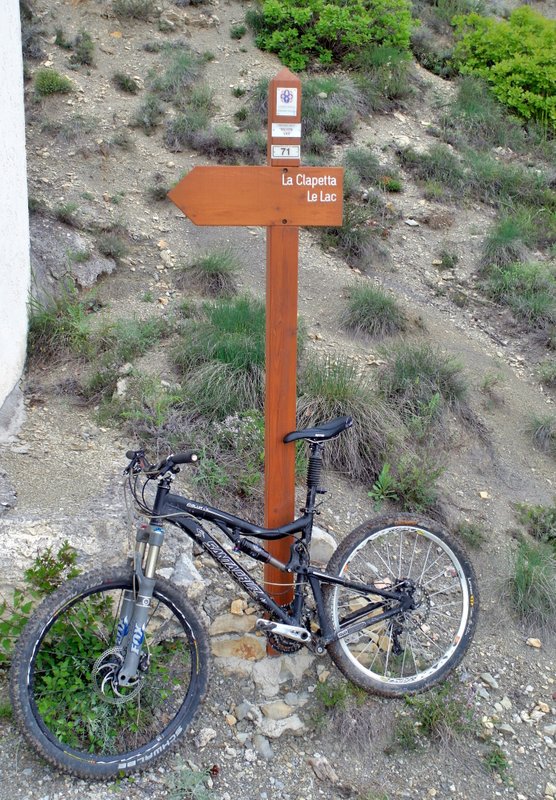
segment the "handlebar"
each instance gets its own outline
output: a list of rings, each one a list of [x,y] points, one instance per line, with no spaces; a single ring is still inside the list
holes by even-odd
[[[126,452],[126,456],[130,461],[123,474],[135,473],[143,471],[150,478],[155,478],[163,475],[169,472],[175,473],[179,472],[179,464],[194,463],[198,460],[198,455],[196,451],[190,450],[171,455],[161,461],[156,465],[150,464],[146,457],[144,450],[134,451],[130,450]]]

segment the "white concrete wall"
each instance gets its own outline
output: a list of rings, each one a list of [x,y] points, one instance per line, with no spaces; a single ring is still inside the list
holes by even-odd
[[[0,441],[16,430],[22,418],[22,404],[19,382],[24,365],[27,329],[27,303],[30,280],[29,239],[22,67],[20,17],[18,0],[0,0],[0,259]]]

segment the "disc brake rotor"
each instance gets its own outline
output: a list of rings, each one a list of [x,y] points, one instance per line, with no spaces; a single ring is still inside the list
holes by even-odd
[[[135,683],[121,688],[118,683],[118,675],[124,662],[124,653],[121,647],[114,647],[107,650],[98,658],[93,667],[92,674],[94,690],[104,702],[117,705],[130,701],[140,692],[143,681],[143,677],[138,677]]]

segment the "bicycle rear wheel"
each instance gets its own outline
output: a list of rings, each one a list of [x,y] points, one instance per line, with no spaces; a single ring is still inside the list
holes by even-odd
[[[13,660],[10,690],[15,716],[29,742],[50,762],[68,772],[87,778],[104,779],[138,770],[150,765],[173,746],[191,721],[207,689],[209,657],[208,636],[192,608],[173,585],[162,579],[157,579],[144,640],[138,682],[126,688],[119,687],[114,679],[123,661],[124,649],[116,645],[116,634],[124,592],[132,589],[132,572],[125,570],[99,570],[76,578],[49,596],[37,610],[22,634]]]
[[[413,601],[412,609],[379,621],[374,618],[397,604],[370,592],[365,593],[337,585],[324,586],[325,612],[334,630],[339,633],[339,638],[328,646],[331,657],[348,679],[368,691],[392,697],[423,691],[444,678],[461,660],[471,641],[477,620],[478,608],[478,592],[472,566],[463,552],[442,527],[424,518],[406,515],[380,518],[366,522],[346,537],[331,558],[326,572],[349,581],[371,584],[388,591],[404,590],[410,593]],[[368,623],[360,630],[342,637],[342,631],[360,610],[374,603],[381,604],[359,619]]]

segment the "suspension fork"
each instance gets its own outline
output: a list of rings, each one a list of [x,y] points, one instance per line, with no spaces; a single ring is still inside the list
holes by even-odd
[[[136,535],[136,547],[134,555],[134,589],[125,591],[117,631],[117,644],[127,649],[125,659],[118,675],[118,683],[122,686],[134,685],[137,681],[137,674],[156,580],[155,576],[160,552],[164,539],[164,530],[159,517],[153,516],[149,525],[140,526]],[[170,478],[165,478],[159,483],[153,511],[159,513],[170,487]]]

